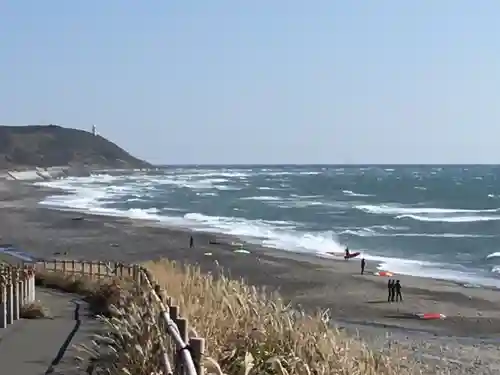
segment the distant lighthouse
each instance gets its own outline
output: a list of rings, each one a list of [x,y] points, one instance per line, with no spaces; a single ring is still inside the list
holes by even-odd
[[[92,125],[92,134],[95,136],[97,136],[97,132],[96,127],[95,125]]]

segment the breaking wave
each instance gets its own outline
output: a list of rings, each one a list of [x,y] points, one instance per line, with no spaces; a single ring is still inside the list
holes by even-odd
[[[350,241],[349,246],[358,251],[368,260],[377,263],[379,268],[410,275],[459,280],[469,280],[482,278],[473,272],[449,269],[449,264],[407,258],[391,251],[373,251],[370,246],[356,246],[357,241],[372,236],[370,241],[381,242],[383,237],[402,238],[394,242],[399,243],[404,238],[442,239],[465,238],[488,238],[496,235],[475,233],[457,233],[448,226],[442,231],[435,231],[418,222],[441,223],[465,223],[500,220],[499,208],[477,209],[458,209],[390,204],[366,204],[381,194],[365,194],[346,189],[319,189],[317,185],[302,186],[308,177],[321,181],[324,176],[324,172],[295,170],[285,171],[260,169],[216,170],[178,168],[164,173],[150,174],[141,171],[133,174],[95,174],[88,177],[74,178],[37,183],[38,185],[65,190],[66,194],[48,196],[41,204],[52,208],[159,222],[165,225],[189,228],[193,230],[232,235],[254,243],[290,251],[308,253],[324,257],[332,257],[329,253],[342,254],[344,249],[341,239]],[[336,214],[346,228],[322,223],[323,218],[331,221]],[[328,171],[339,176],[347,176],[353,172],[346,168]],[[371,224],[364,227],[356,226],[360,217]],[[490,253],[486,259],[500,257],[500,253]],[[482,283],[491,285],[498,281],[481,279]],[[216,212],[219,205],[226,209],[223,215]],[[362,173],[377,173],[375,169],[365,169]],[[294,184],[293,176],[301,176],[299,182]],[[265,176],[271,176],[265,181],[266,186],[261,186]],[[393,225],[396,219],[405,226]],[[271,214],[261,216],[259,209]],[[493,271],[490,264],[487,272],[498,273]],[[254,219],[262,216],[268,220]],[[257,179],[253,185],[252,177]]]

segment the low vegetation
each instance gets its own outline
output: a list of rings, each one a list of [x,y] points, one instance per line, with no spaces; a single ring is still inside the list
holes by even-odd
[[[410,363],[405,354],[394,349],[394,354],[388,356],[372,351],[357,339],[351,338],[332,328],[327,313],[320,313],[310,316],[293,309],[277,295],[248,285],[242,281],[231,280],[221,275],[204,274],[196,267],[182,267],[173,262],[164,260],[145,264],[153,276],[180,308],[183,317],[188,318],[191,336],[205,337],[207,347],[203,361],[207,374],[256,374],[313,374],[406,375],[419,373]],[[107,316],[104,321],[108,329],[100,336],[96,337],[91,346],[82,347],[86,359],[82,365],[88,372],[89,360],[94,374],[123,374],[146,375],[163,373],[161,349],[171,345],[158,326],[158,306],[152,302],[147,292],[131,285],[121,285],[116,281],[99,281],[82,278],[69,277],[62,274],[46,275],[40,282],[47,286],[85,295],[96,311],[102,310]]]
[[[44,271],[36,273],[36,285],[63,291],[63,292],[76,294],[82,296],[89,305],[90,310],[93,314],[110,318],[112,306],[119,304],[121,297],[123,287],[128,285],[127,280],[122,280],[115,278],[98,279],[76,274],[68,274],[61,271]]]
[[[36,302],[30,303],[26,305],[21,306],[20,317],[24,319],[35,319],[52,318],[49,310],[38,301]]]

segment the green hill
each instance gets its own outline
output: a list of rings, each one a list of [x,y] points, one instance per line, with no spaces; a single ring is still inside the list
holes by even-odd
[[[152,166],[145,161],[136,158],[112,142],[100,136],[95,136],[90,132],[53,125],[30,125],[26,126],[0,126],[0,168],[48,167],[53,166],[85,166],[93,168],[146,168]]]

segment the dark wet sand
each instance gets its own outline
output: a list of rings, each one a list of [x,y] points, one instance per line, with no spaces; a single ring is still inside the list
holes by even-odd
[[[500,306],[500,291],[480,288],[466,288],[455,283],[415,277],[398,276],[403,286],[404,303],[387,303],[387,278],[373,276],[374,264],[363,276],[359,274],[359,260],[332,260],[251,245],[244,245],[250,254],[234,254],[233,238],[162,227],[142,221],[79,214],[42,208],[38,203],[50,191],[10,181],[0,181],[0,242],[14,244],[37,256],[51,258],[56,253],[67,253],[67,257],[94,260],[115,260],[133,262],[167,257],[173,260],[199,265],[206,271],[217,271],[216,261],[234,277],[243,277],[250,283],[279,289],[282,295],[307,309],[328,308],[332,317],[342,329],[359,334],[376,348],[385,350],[396,343],[411,351],[414,358],[430,365],[451,368],[454,373],[487,374],[500,373]],[[424,321],[413,318],[412,314],[426,312],[441,313],[447,316],[446,320]],[[189,249],[189,237],[192,233],[195,239],[195,249]],[[210,245],[208,240],[219,239],[220,244]],[[71,220],[81,216],[84,220]]]

